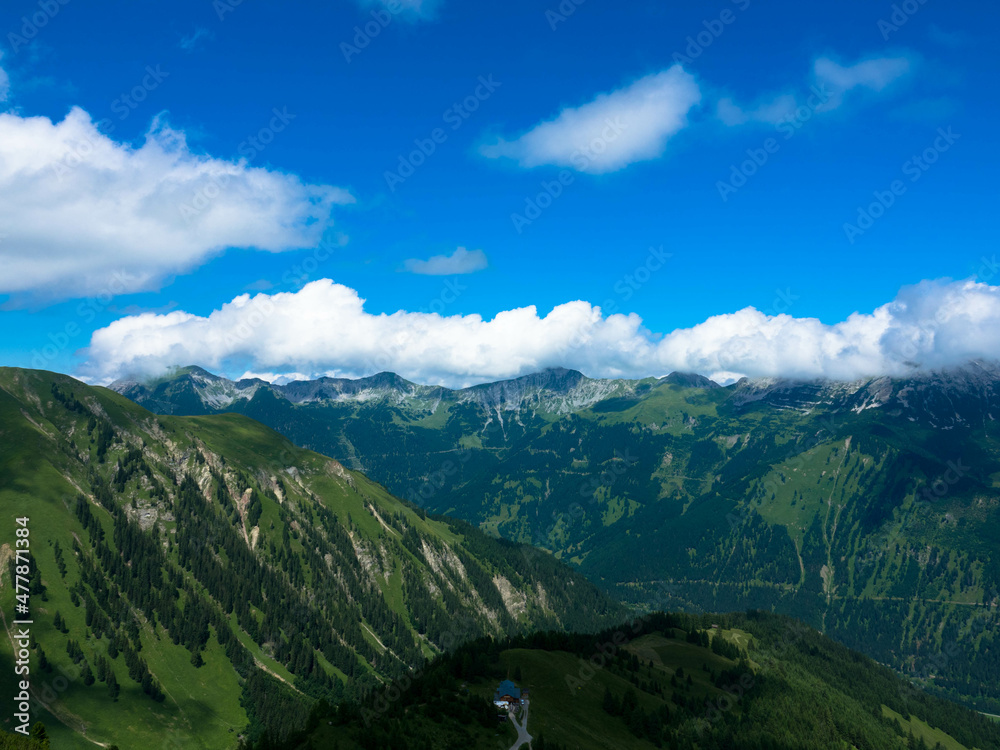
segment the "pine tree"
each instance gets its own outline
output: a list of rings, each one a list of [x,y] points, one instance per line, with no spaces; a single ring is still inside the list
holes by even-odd
[[[640,737],[643,735],[645,727],[645,717],[642,711],[638,709],[635,709],[628,718],[627,721],[629,729],[635,737]]]
[[[619,715],[619,706],[609,688],[606,685],[604,696],[602,702],[602,707],[605,712],[611,715]]]
[[[107,663],[103,656],[96,656],[95,663],[96,677],[98,681],[105,682],[107,677]]]
[[[109,696],[113,701],[117,701],[120,692],[120,688],[115,675],[114,672],[109,670],[107,678],[107,685]]]
[[[32,726],[30,733],[30,737],[43,748],[50,748],[49,739],[45,725],[39,721]]]

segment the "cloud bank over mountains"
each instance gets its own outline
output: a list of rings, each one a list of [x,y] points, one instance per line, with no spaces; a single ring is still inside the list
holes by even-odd
[[[354,377],[390,370],[416,382],[459,386],[517,376],[553,366],[576,368],[593,377],[658,377],[673,371],[699,372],[724,382],[743,375],[848,380],[878,375],[901,376],[961,364],[971,359],[1000,359],[1000,287],[977,281],[930,280],[901,289],[895,299],[870,313],[855,313],[833,326],[812,318],[765,314],[751,307],[712,317],[694,327],[658,334],[647,329],[636,314],[604,315],[599,307],[583,301],[568,301],[543,315],[533,306],[505,311],[488,320],[478,315],[444,316],[422,312],[368,313],[357,291],[323,278],[293,292],[239,296],[205,317],[181,311],[127,316],[94,333],[80,375],[102,383],[125,375],[157,375],[174,366],[193,364],[237,374],[246,370]]]
[[[447,316],[423,312],[369,313],[358,291],[324,278],[294,292],[241,294],[204,316],[181,311],[128,315],[94,332],[78,374],[101,383],[129,374],[157,374],[177,365],[197,364],[232,374],[251,370],[282,374],[359,376],[390,369],[414,381],[459,386],[521,375],[552,366],[574,367],[592,376],[639,377],[691,370],[724,381],[743,376],[850,379],[885,374],[900,376],[962,363],[972,358],[1000,359],[1000,288],[980,281],[931,280],[901,290],[893,301],[835,324],[747,308],[716,315],[690,328],[654,333],[637,314],[608,314],[586,301],[568,301],[543,314],[534,306],[506,310],[487,320],[476,314]],[[356,201],[350,191],[327,184],[312,184],[281,170],[251,166],[252,156],[233,161],[195,152],[182,132],[155,118],[141,146],[115,141],[83,109],[73,107],[61,122],[11,111],[0,113],[0,258],[0,294],[41,301],[154,290],[173,274],[191,271],[231,247],[273,252],[316,247],[332,224],[335,207]],[[819,112],[840,108],[849,98],[878,95],[913,71],[915,57],[866,57],[849,64],[828,56],[813,59],[808,99],[800,90],[766,93],[747,107],[724,97],[677,64],[562,110],[508,140],[501,138],[479,150],[487,158],[511,160],[524,169],[547,165],[600,175],[659,158],[705,102],[724,126],[774,126],[804,107]],[[483,250],[460,247],[450,255],[406,259],[401,269],[420,276],[477,273],[491,264]],[[428,18],[436,4],[428,0],[403,0],[395,6],[411,18]],[[273,136],[295,117],[274,109]],[[0,67],[0,103],[9,96],[9,78]],[[358,0],[364,5],[384,5],[389,0]]]

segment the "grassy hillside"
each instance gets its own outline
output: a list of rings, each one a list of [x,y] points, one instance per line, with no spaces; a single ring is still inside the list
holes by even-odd
[[[100,744],[222,749],[265,734],[281,739],[305,723],[315,702],[358,698],[468,639],[488,635],[501,637],[538,628],[592,629],[623,612],[583,578],[547,554],[487,538],[473,527],[441,517],[433,518],[329,458],[299,448],[267,428],[241,416],[157,417],[113,392],[49,373],[0,368],[0,501],[7,529],[0,531],[0,609],[7,632],[12,629],[15,517],[30,518],[33,718],[46,722],[55,748],[82,748]],[[4,637],[0,646],[0,687],[13,690],[12,640]]]
[[[527,729],[535,737],[532,748],[591,750],[617,749],[804,748],[903,750],[914,747],[991,750],[1000,747],[1000,726],[977,714],[934,697],[899,679],[889,670],[788,618],[755,612],[747,615],[715,616],[653,615],[589,637],[544,632],[503,642],[481,641],[435,662],[422,677],[357,707],[315,716],[311,733],[286,745],[297,750],[337,747],[343,750],[443,750],[447,748],[509,748],[517,735],[508,722],[500,722],[489,700],[499,680],[513,675],[520,686],[529,689]]]
[[[0,750],[49,750],[50,744],[43,741],[37,741],[33,738],[27,737],[17,733],[8,733],[0,730]]]

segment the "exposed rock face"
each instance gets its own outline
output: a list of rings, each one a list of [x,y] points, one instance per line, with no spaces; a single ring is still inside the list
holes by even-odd
[[[729,403],[740,409],[760,401],[779,408],[788,408],[807,413],[818,407],[839,411],[861,412],[875,408],[885,409],[890,415],[925,423],[930,427],[946,429],[958,425],[973,425],[995,420],[1000,414],[1000,366],[994,363],[976,361],[961,367],[925,373],[906,379],[880,377],[848,382],[826,381],[799,381],[769,378],[743,379],[733,385]]]

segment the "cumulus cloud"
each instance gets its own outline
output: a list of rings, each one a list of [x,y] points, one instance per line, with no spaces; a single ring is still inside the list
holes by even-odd
[[[467,274],[488,268],[488,261],[485,253],[480,249],[469,251],[465,247],[460,247],[450,255],[436,255],[426,260],[416,259],[407,259],[404,263],[404,269],[412,273],[424,275],[454,275]]]
[[[513,159],[524,167],[555,165],[595,174],[616,171],[633,163],[657,158],[662,155],[670,138],[687,125],[689,111],[701,101],[701,93],[695,79],[678,64],[667,70],[649,75],[611,93],[603,93],[582,106],[563,109],[555,118],[540,123],[513,140],[501,139],[480,149],[482,155],[492,159],[503,158]]]
[[[332,186],[308,184],[291,174],[198,154],[189,149],[183,133],[156,121],[139,148],[115,141],[103,134],[85,111],[75,107],[62,121],[0,113],[0,231],[6,235],[0,247],[0,293],[61,297],[132,292],[154,288],[165,276],[191,269],[229,246],[275,252],[317,245],[332,222],[332,207],[355,200],[347,191]]]
[[[757,104],[745,107],[738,104],[731,98],[723,97],[717,102],[716,115],[727,126],[738,126],[754,122],[775,125],[797,116],[796,112],[804,107],[811,112],[824,112],[840,108],[851,93],[858,90],[880,92],[909,73],[913,66],[913,60],[907,56],[892,57],[869,57],[849,65],[844,65],[829,57],[820,57],[814,61],[812,73],[811,88],[808,94],[800,97],[789,93],[765,95]]]
[[[895,299],[870,313],[855,313],[833,326],[812,318],[765,314],[753,308],[712,317],[693,327],[658,335],[647,329],[636,314],[603,315],[601,309],[583,301],[568,302],[541,316],[534,306],[504,311],[488,321],[477,315],[448,316],[406,311],[376,315],[364,311],[364,301],[354,290],[325,279],[308,284],[296,293],[241,295],[205,317],[179,311],[125,317],[93,333],[81,375],[101,383],[128,374],[159,374],[174,366],[197,364],[218,370],[236,362],[249,372],[286,373],[359,376],[390,369],[414,381],[458,386],[521,375],[554,365],[576,368],[592,376],[641,377],[685,370],[727,380],[744,375],[847,380],[885,374],[901,376],[978,359],[1000,359],[1000,287],[974,281],[929,281],[902,289]]]

